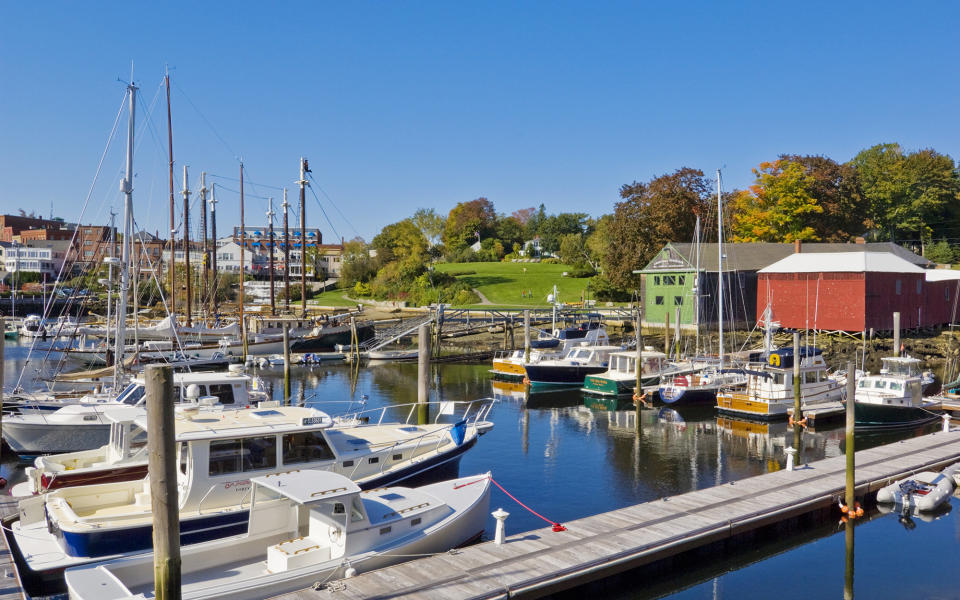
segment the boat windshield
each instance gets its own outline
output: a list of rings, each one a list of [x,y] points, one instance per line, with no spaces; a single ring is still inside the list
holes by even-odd
[[[908,376],[915,376],[919,375],[919,369],[918,367],[919,361],[915,360],[895,360],[883,359],[883,367],[889,375]]]
[[[118,397],[118,401],[124,404],[131,405],[139,405],[145,394],[145,387],[136,383],[130,383]]]

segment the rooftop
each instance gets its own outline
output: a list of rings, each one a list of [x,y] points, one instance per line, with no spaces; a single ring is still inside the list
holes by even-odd
[[[890,252],[853,252],[807,253],[792,254],[765,268],[759,270],[758,273],[800,273],[823,272],[880,272],[903,273],[924,273],[925,270]]]

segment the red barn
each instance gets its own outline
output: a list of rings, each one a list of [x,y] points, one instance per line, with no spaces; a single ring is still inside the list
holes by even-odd
[[[848,331],[892,330],[894,312],[900,312],[901,327],[906,329],[933,324],[931,318],[941,318],[940,302],[933,302],[937,310],[932,315],[929,307],[925,270],[889,252],[839,252],[835,253],[795,253],[759,271],[758,280],[757,317],[760,321],[765,308],[770,305],[774,319],[787,328]],[[937,298],[943,299],[944,290],[936,289]]]

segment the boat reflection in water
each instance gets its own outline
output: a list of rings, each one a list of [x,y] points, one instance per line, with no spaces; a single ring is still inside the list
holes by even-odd
[[[793,446],[793,429],[785,422],[765,422],[740,419],[720,414],[716,419],[717,427],[725,441],[732,443],[738,454],[742,452],[752,458],[773,462],[769,466],[770,470],[777,470],[785,465],[784,449]],[[806,429],[802,437],[802,452],[801,456],[803,463],[842,455],[841,443],[845,436],[843,426],[815,431],[811,428]]]
[[[510,381],[491,379],[492,396],[496,399],[506,401],[518,401],[525,402],[529,395],[529,390],[527,385],[518,381]]]

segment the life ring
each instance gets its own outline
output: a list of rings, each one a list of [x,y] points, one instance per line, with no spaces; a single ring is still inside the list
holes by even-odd
[[[781,358],[779,354],[770,354],[768,361],[770,365],[776,367],[780,367],[781,363]]]

